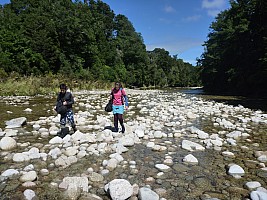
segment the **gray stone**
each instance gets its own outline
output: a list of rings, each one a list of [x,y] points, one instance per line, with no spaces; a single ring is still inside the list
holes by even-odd
[[[159,195],[153,191],[149,188],[145,187],[141,187],[143,188],[140,188],[139,193],[139,199],[142,200],[159,200]]]
[[[132,186],[127,180],[123,179],[114,179],[105,186],[105,190],[109,193],[112,199],[113,200],[124,200],[132,196],[133,192],[133,188]]]
[[[0,141],[0,148],[3,150],[11,150],[17,147],[17,143],[16,142],[13,138],[9,137],[3,137]]]
[[[5,123],[7,127],[5,128],[18,128],[26,124],[27,119],[25,118],[27,117],[19,117],[21,118],[16,118],[8,121]]]

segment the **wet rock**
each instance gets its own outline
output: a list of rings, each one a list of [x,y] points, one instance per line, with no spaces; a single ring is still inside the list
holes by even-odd
[[[186,166],[182,164],[177,163],[172,166],[172,167],[175,171],[180,172],[184,172],[189,171],[189,168]]]
[[[265,170],[260,169],[258,170],[257,171],[257,176],[264,178],[267,178],[267,171]]]
[[[161,171],[163,172],[167,172],[171,170],[172,169],[168,166],[164,164],[156,164],[155,167]]]
[[[198,164],[198,162],[197,158],[196,158],[191,154],[188,155],[183,158],[183,162],[191,164]]]
[[[62,182],[65,184],[66,184],[67,190],[69,190],[69,194],[72,194],[72,192],[74,197],[76,194],[76,192],[88,192],[89,188],[88,187],[88,178],[86,177],[65,177]],[[77,191],[80,190],[82,191]]]
[[[196,186],[196,188],[201,188],[206,190],[206,191],[211,189],[212,187],[211,181],[208,179],[204,177],[198,177],[193,180],[195,181],[193,181]]]
[[[182,143],[182,148],[187,150],[189,151],[204,150],[206,149],[201,145],[194,142],[192,142],[188,140],[183,140]]]
[[[242,198],[249,195],[249,191],[243,188],[237,187],[232,187],[230,186],[227,190],[229,193],[231,197],[231,199],[244,199]]]
[[[105,179],[104,178],[102,175],[95,172],[92,172],[89,176],[90,181],[95,182],[101,182]]]
[[[149,188],[145,187],[141,187],[143,188],[140,188],[138,197],[139,197],[140,200],[159,200],[159,195],[153,191]]]

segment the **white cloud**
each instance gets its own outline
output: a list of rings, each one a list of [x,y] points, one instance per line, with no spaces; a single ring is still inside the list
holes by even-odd
[[[168,13],[171,13],[177,11],[171,6],[165,6],[164,11]]]
[[[189,16],[185,18],[183,18],[183,21],[187,22],[198,21],[201,17],[201,15],[192,15],[194,16]]]
[[[207,10],[207,14],[210,16],[214,17],[218,15],[217,14],[225,8],[226,4],[226,0],[202,0],[202,8]]]
[[[208,15],[213,17],[217,16],[217,14],[221,11],[219,10],[209,10],[207,11]]]
[[[226,2],[224,1],[226,0],[203,0],[202,3],[202,8],[209,9],[222,9],[224,6]]]
[[[181,38],[183,39],[174,40],[164,41],[159,43],[149,44],[146,45],[146,49],[150,51],[154,50],[156,48],[163,48],[167,51],[172,55],[179,54],[187,50],[195,47],[200,46],[203,44],[203,41],[199,39],[189,38]]]
[[[171,24],[173,21],[170,19],[163,18],[159,18],[159,21],[165,24]]]

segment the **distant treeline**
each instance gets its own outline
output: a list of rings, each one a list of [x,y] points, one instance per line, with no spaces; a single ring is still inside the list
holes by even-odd
[[[50,74],[62,74],[73,80],[103,81],[107,81],[111,82],[117,80],[121,81],[129,86],[198,86],[201,84],[199,80],[199,68],[185,62],[177,56],[170,56],[168,50],[157,48],[152,51],[147,52],[143,39],[140,33],[136,32],[132,24],[126,16],[120,14],[116,15],[107,4],[99,0],[78,1],[74,2],[70,0],[12,0],[10,3],[0,7],[0,81],[6,81],[11,74],[14,78],[14,73],[20,76],[40,76]]]
[[[208,36],[208,40],[204,43],[205,51],[197,62],[202,68],[202,82],[206,91],[251,96],[263,96],[267,97],[267,0],[230,0],[231,8],[220,13],[217,17],[215,22],[210,25],[211,30]]]

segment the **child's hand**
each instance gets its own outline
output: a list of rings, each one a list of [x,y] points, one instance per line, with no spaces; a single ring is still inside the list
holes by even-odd
[[[128,110],[128,106],[125,106],[125,109]]]

